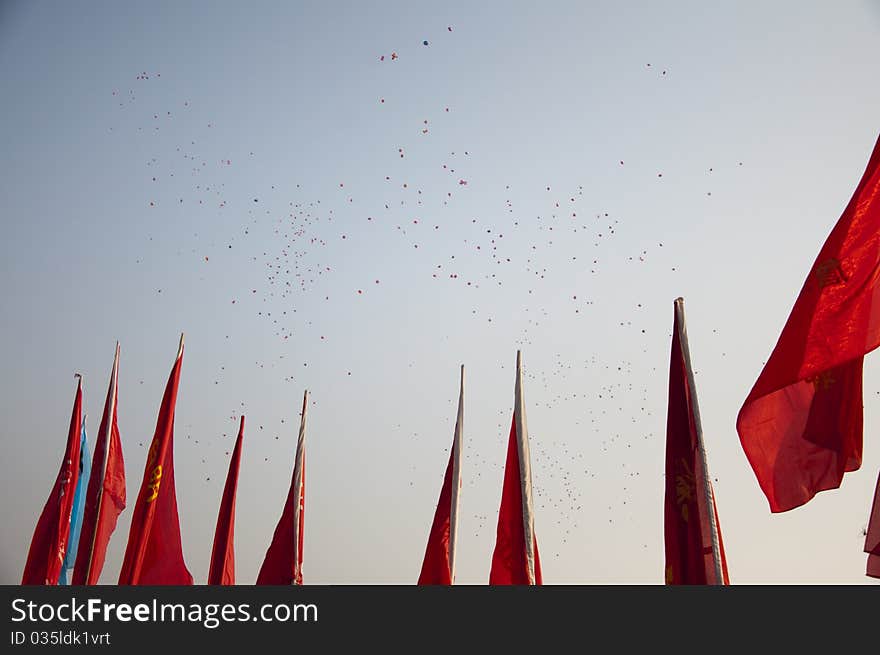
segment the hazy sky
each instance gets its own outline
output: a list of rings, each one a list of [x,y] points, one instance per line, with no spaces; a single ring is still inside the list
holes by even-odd
[[[663,583],[663,488],[666,398],[674,298],[684,296],[707,454],[733,583],[866,583],[863,534],[880,465],[880,354],[866,358],[863,468],[798,510],[772,516],[734,431],[736,415],[776,340],[819,248],[849,201],[880,130],[880,2],[706,3],[238,2],[3,2],[0,6],[0,193],[3,380],[0,384],[3,493],[0,583],[18,584],[35,524],[62,458],[78,372],[83,373],[90,445],[100,420],[116,339],[121,343],[119,416],[130,498],[110,545],[102,582],[116,583],[144,462],[180,333],[187,333],[175,430],[175,464],[185,559],[198,584],[206,580],[217,512],[239,415],[246,414],[235,540],[238,582],[254,582],[289,487],[303,389],[310,389],[304,559],[305,583],[416,583],[452,439],[461,363],[467,372],[457,583],[484,584],[488,579],[513,402],[515,350],[522,349],[537,512],[535,525],[546,584]]]

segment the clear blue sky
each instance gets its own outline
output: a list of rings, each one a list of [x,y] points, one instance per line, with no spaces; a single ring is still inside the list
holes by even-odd
[[[880,129],[880,3],[756,2],[343,3],[11,2],[0,3],[0,193],[3,380],[0,385],[4,530],[0,531],[0,582],[19,582],[33,528],[61,462],[77,372],[83,372],[90,441],[100,419],[115,342],[121,341],[119,413],[130,499],[135,496],[180,332],[187,334],[176,422],[175,461],[185,558],[197,582],[205,582],[219,500],[240,413],[247,415],[235,539],[239,582],[255,581],[289,485],[302,392],[310,389],[304,575],[306,583],[415,583],[452,440],[459,364],[468,371],[457,582],[483,584],[488,578],[512,406],[516,349],[522,349],[537,510],[537,535],[546,583],[663,583],[663,432],[674,298],[684,296],[709,464],[733,583],[866,583],[862,536],[880,463],[880,355],[866,358],[864,463],[841,486],[786,514],[772,516],[739,444],[734,418],[776,340],[817,251],[853,193]],[[131,501],[111,542],[102,582],[115,583],[128,535]]]

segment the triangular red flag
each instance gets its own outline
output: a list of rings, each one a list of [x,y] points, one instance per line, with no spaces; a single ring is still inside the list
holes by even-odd
[[[868,553],[868,557],[866,569],[866,574],[871,577],[880,578],[880,475],[878,478],[872,508],[866,533],[866,539],[864,548],[864,552]]]
[[[183,355],[183,338],[182,334],[178,353],[167,384],[160,409],[155,433],[148,454],[142,482],[134,507],[128,542],[118,584],[123,585],[192,585],[193,579],[185,564],[182,549],[174,476],[173,443],[173,429],[176,401]]]
[[[878,138],[864,174],[852,198],[818,254],[773,351],[739,413],[737,427],[743,449],[768,500],[771,512],[783,512],[804,504],[821,491],[840,487],[845,472],[857,470],[861,466],[863,415],[862,386],[863,356],[880,345],[880,312],[873,311],[880,285],[880,142]]]
[[[232,455],[217,520],[215,535],[211,558],[208,580],[208,585],[235,585],[234,530],[236,495],[245,417],[241,415],[240,422],[240,428]]]
[[[670,361],[666,439],[664,526],[666,565],[665,572],[665,584],[703,585],[708,584],[729,584],[727,566],[713,490],[707,467],[697,396],[691,365],[682,297],[674,302],[674,325]]]
[[[432,525],[418,582],[419,585],[450,585],[454,583],[458,504],[460,487],[461,445],[464,415],[464,366],[461,371],[459,403],[453,443]]]
[[[107,547],[111,536],[115,529],[118,517],[126,506],[125,474],[121,443],[117,420],[119,343],[117,343],[107,396],[94,450],[92,465],[87,491],[79,544],[72,582],[73,585],[97,584],[104,564]]]
[[[276,527],[273,537],[258,575],[256,585],[302,585],[303,539],[305,492],[305,457],[304,448],[307,406],[309,393],[305,390],[303,401],[300,426],[297,443],[292,479],[282,515]]]
[[[65,454],[54,484],[35,527],[22,579],[21,585],[56,585],[59,579],[69,536],[74,493],[79,475],[79,468],[82,420],[82,378],[77,373],[78,381],[70,424]]]
[[[542,585],[542,577],[535,530],[527,424],[523,394],[521,354],[518,350],[517,355],[514,411],[509,440],[495,545],[489,579],[489,585]]]

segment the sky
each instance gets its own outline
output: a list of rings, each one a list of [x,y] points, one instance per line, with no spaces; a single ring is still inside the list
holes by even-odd
[[[467,371],[456,583],[485,584],[488,580],[513,403],[516,352],[521,349],[536,506],[535,525],[545,584],[663,584],[663,504],[666,404],[674,298],[683,296],[704,437],[731,580],[734,584],[867,584],[863,535],[880,466],[880,358],[865,359],[863,467],[798,509],[772,515],[739,443],[735,417],[773,347],[819,249],[852,195],[879,133],[880,1],[842,2],[482,2],[302,2],[0,3],[0,222],[0,291],[5,300],[0,332],[5,373],[0,382],[2,509],[0,583],[19,583],[32,533],[63,456],[76,382],[81,372],[90,446],[100,420],[117,339],[121,346],[118,411],[130,500],[110,543],[101,583],[116,584],[125,548],[133,504],[181,332],[186,340],[175,422],[174,458],[184,557],[197,585],[206,581],[218,507],[240,415],[246,417],[236,516],[237,581],[254,583],[290,484],[303,391],[309,390],[303,577],[306,584],[412,584],[417,580],[454,432],[460,365]]]

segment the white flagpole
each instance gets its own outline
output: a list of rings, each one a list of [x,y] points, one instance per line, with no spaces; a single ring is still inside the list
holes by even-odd
[[[457,521],[460,487],[460,477],[461,447],[464,417],[464,387],[465,377],[464,366],[461,364],[460,383],[460,391],[457,418],[455,428],[453,448],[453,470],[452,477],[449,549],[449,560],[451,580],[454,584],[455,572],[455,554],[457,539]]]
[[[536,584],[534,548],[534,526],[533,503],[531,484],[530,457],[527,425],[523,393],[521,351],[517,350],[514,419],[516,432],[519,462],[525,548],[528,584]]]
[[[292,583],[295,584],[298,572],[301,576],[299,569],[299,545],[301,509],[300,500],[303,494],[304,442],[305,438],[307,405],[309,396],[309,392],[305,389],[303,400],[301,420],[297,443],[294,468],[293,483],[295,491],[293,525],[293,532],[294,574]]]

